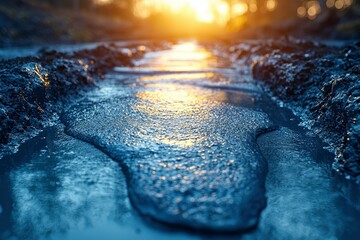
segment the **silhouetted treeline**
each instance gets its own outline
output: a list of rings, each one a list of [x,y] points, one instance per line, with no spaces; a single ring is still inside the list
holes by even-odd
[[[36,2],[44,4],[45,3],[58,8],[64,8],[71,9],[75,11],[85,10],[104,15],[111,17],[131,18],[133,16],[132,11],[134,4],[135,0],[116,0],[108,1],[86,0],[0,0],[3,1],[15,1],[29,3],[36,3]]]
[[[104,4],[93,5],[93,9],[98,13],[106,16],[119,17],[129,19],[134,17],[133,13],[133,9],[135,2],[134,0],[114,0],[108,3]]]
[[[14,0],[16,1],[30,3],[36,3],[34,2],[43,3],[47,3],[49,4],[57,7],[72,8],[76,10],[83,9],[89,9],[93,6],[94,2],[94,0]]]

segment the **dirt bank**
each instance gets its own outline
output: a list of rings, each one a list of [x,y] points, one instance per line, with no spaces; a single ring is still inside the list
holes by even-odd
[[[360,172],[360,55],[360,43],[355,43],[351,45],[340,47],[328,46],[317,43],[284,38],[282,40],[259,42],[252,44],[240,44],[230,49],[239,62],[247,64],[252,63],[252,72],[254,79],[260,81],[268,92],[295,112],[303,120],[302,124],[320,136],[325,142],[329,144],[336,155],[334,169],[339,172],[346,173],[347,177],[359,178]]]
[[[58,118],[58,114],[61,110],[64,102],[70,99],[69,95],[81,95],[81,90],[97,85],[96,82],[102,79],[103,74],[110,70],[115,66],[127,66],[132,65],[132,60],[136,59],[141,56],[146,48],[138,48],[135,46],[129,46],[129,48],[118,48],[115,44],[99,45],[96,49],[78,51],[71,54],[67,54],[54,51],[41,53],[40,57],[27,57],[0,61],[0,123],[0,150],[6,154],[9,150],[13,151],[20,143],[37,134],[37,132],[53,122]]]

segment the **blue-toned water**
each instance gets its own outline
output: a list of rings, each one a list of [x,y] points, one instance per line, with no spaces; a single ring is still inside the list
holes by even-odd
[[[343,180],[331,172],[332,155],[325,151],[321,142],[297,126],[297,120],[288,110],[277,107],[251,80],[249,75],[238,73],[238,69],[233,68],[226,55],[217,56],[193,42],[182,42],[165,51],[151,52],[133,68],[115,68],[99,86],[67,108],[62,117],[62,124],[46,130],[39,136],[23,145],[17,154],[1,159],[0,167],[0,239],[225,239],[357,239],[360,227],[360,206],[358,186]]]

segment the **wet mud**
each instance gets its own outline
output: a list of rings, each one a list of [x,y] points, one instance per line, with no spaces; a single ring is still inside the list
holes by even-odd
[[[81,96],[82,92],[90,87],[95,87],[97,82],[102,80],[104,74],[116,66],[131,66],[133,61],[140,57],[144,53],[144,49],[129,45],[128,48],[118,48],[115,43],[106,45],[101,45],[93,49],[88,50],[86,49],[69,53],[63,53],[55,51],[42,51],[38,57],[24,57],[1,61],[0,80],[0,143],[1,155],[14,152],[19,145],[26,140],[36,135],[41,129],[54,123],[63,109],[64,102],[73,100],[72,96]]]
[[[233,46],[229,48],[238,64],[252,64],[252,74],[254,78],[263,84],[268,93],[277,98],[280,104],[284,104],[303,120],[302,125],[311,130],[329,144],[336,157],[333,166],[336,171],[343,173],[350,178],[358,179],[360,172],[360,125],[359,121],[360,113],[360,43],[344,46],[331,46],[315,42],[285,38],[278,40],[272,40],[253,43],[244,43]]]

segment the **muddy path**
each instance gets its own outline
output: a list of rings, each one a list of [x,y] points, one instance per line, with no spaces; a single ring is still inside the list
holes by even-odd
[[[21,146],[18,153],[1,159],[0,182],[0,239],[15,237],[23,239],[117,239],[121,237],[132,239],[225,239],[355,239],[359,232],[360,207],[358,186],[344,181],[332,172],[331,167],[334,156],[322,148],[326,146],[317,138],[297,125],[301,121],[285,108],[280,107],[255,84],[250,72],[233,65],[226,54],[216,51],[210,51],[192,40],[173,44],[168,50],[149,52],[132,67],[115,67],[96,88],[86,92],[83,97],[69,104],[62,113],[60,122]]]

